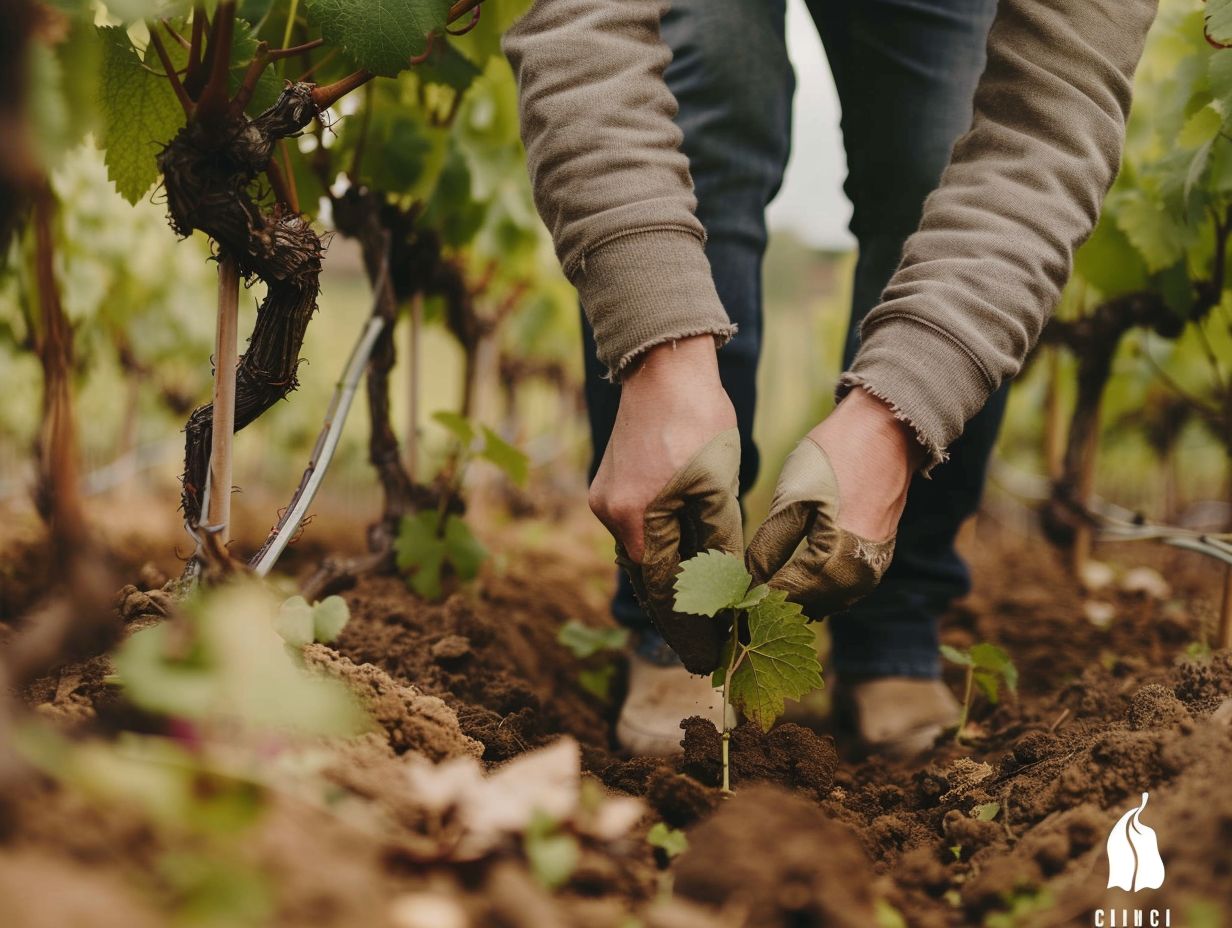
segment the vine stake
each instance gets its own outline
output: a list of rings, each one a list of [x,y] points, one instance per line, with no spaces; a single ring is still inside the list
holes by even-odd
[[[211,522],[216,528],[221,543],[225,545],[230,538],[233,436],[235,421],[236,375],[238,360],[238,311],[239,273],[238,260],[224,252],[219,259],[218,315],[215,354],[215,379],[209,476],[210,484],[208,511]]]

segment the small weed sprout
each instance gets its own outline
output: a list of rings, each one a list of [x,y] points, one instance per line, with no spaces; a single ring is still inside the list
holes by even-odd
[[[629,637],[628,629],[614,627],[596,628],[571,619],[561,627],[557,635],[557,641],[571,652],[583,665],[578,671],[578,681],[582,688],[604,702],[610,700],[612,684],[615,678],[617,666],[610,656],[626,647]]]
[[[659,822],[651,827],[646,837],[647,843],[652,847],[662,852],[669,861],[689,849],[688,839],[683,831],[671,828],[665,822]]]
[[[706,551],[682,564],[675,585],[675,605],[678,612],[713,617],[731,617],[731,632],[719,667],[711,678],[714,686],[723,688],[724,718],[722,737],[722,789],[730,793],[730,751],[731,729],[728,721],[733,706],[767,732],[785,709],[785,699],[799,699],[823,685],[813,634],[799,605],[787,601],[785,592],[772,590],[765,584],[755,586],[741,558],[719,551]]]
[[[473,460],[484,460],[496,466],[515,484],[524,485],[529,469],[527,456],[505,441],[491,429],[455,413],[442,411],[432,417],[448,431],[456,443],[437,480],[441,490],[437,508],[407,515],[402,519],[394,546],[397,566],[414,592],[430,601],[440,600],[444,592],[443,579],[447,573],[466,583],[474,579],[488,554],[463,518],[452,510],[461,498],[463,479]]]
[[[979,643],[964,651],[947,645],[941,645],[940,653],[946,660],[965,668],[964,696],[962,710],[955,734],[955,741],[961,743],[969,718],[975,688],[978,687],[992,705],[998,704],[1002,682],[1012,694],[1016,694],[1019,676],[1015,665],[1007,653],[997,646],[986,643]]]

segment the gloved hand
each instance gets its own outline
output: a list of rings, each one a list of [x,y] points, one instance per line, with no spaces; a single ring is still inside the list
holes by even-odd
[[[617,561],[630,577],[641,604],[690,672],[709,673],[718,665],[726,630],[717,619],[679,614],[674,611],[674,581],[679,564],[695,554],[713,547],[739,556],[743,547],[742,523],[737,497],[740,450],[734,410],[719,380],[714,338],[704,335],[651,349],[623,380],[620,406],[612,435],[590,491],[590,507],[617,540]]]
[[[878,584],[893,555],[894,538],[878,542],[868,540],[838,526],[839,494],[837,479],[827,456],[813,440],[805,437],[786,460],[779,479],[769,515],[754,536],[747,550],[746,563],[756,582],[765,582],[787,593],[789,599],[802,605],[810,618],[820,618],[841,611],[871,592]]]
[[[907,428],[886,405],[861,389],[852,391],[826,420],[812,430],[789,456],[782,469],[769,515],[752,539],[746,554],[746,563],[755,580],[786,591],[790,599],[801,604],[811,618],[821,618],[847,608],[876,588],[892,559],[895,529],[902,512],[911,478],[923,459],[923,451]]]
[[[629,576],[640,604],[652,618],[661,635],[691,673],[708,674],[719,665],[727,629],[720,619],[679,613],[674,609],[674,584],[680,563],[700,552],[717,549],[739,556],[743,543],[742,518],[737,498],[740,457],[740,433],[733,428],[718,435],[681,469],[645,510],[641,563],[632,559],[621,543],[617,541],[617,562]]]

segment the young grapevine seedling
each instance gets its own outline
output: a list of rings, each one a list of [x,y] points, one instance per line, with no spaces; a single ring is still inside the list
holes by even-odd
[[[731,616],[731,634],[723,652],[722,663],[711,679],[714,686],[723,688],[724,722],[722,737],[723,791],[730,792],[729,756],[731,728],[727,719],[733,706],[767,732],[784,710],[786,699],[799,699],[823,685],[821,670],[814,643],[814,637],[799,605],[786,600],[786,593],[755,584],[740,558],[720,551],[707,551],[683,563],[675,583],[675,605],[678,612],[712,617]]]
[[[463,416],[449,412],[437,412],[434,417],[456,440],[456,449],[442,472],[440,500],[436,510],[425,510],[403,517],[395,544],[396,563],[413,590],[425,599],[439,600],[443,592],[442,578],[446,569],[463,582],[475,579],[488,553],[461,516],[451,510],[461,494],[462,481],[469,464],[476,459],[483,459],[495,465],[517,484],[525,483],[529,464],[526,456],[486,426],[479,426]]]
[[[996,705],[1000,697],[1000,686],[1002,681],[1011,693],[1017,694],[1018,671],[1008,654],[999,647],[986,643],[980,643],[962,651],[947,645],[941,645],[940,652],[945,659],[966,669],[962,712],[955,733],[955,742],[961,742],[969,716],[975,687],[979,688],[991,704]]]
[[[604,702],[609,700],[617,668],[612,656],[622,650],[628,642],[629,634],[627,629],[615,627],[596,628],[575,620],[569,620],[560,628],[556,640],[571,652],[583,665],[578,671],[578,681],[582,688]]]

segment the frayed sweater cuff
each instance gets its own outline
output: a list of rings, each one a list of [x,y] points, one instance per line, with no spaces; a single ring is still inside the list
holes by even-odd
[[[840,398],[859,386],[888,405],[898,418],[910,427],[928,456],[924,474],[949,458],[946,449],[962,432],[967,421],[979,411],[997,386],[973,354],[958,339],[927,321],[901,314],[883,318],[862,333],[862,346],[851,369],[841,376],[836,394]]]
[[[709,333],[722,346],[737,332],[719,299],[700,237],[691,229],[668,226],[636,230],[611,239],[591,249],[567,269],[567,274],[577,290],[595,335],[599,359],[615,379],[646,350],[659,345]]]

